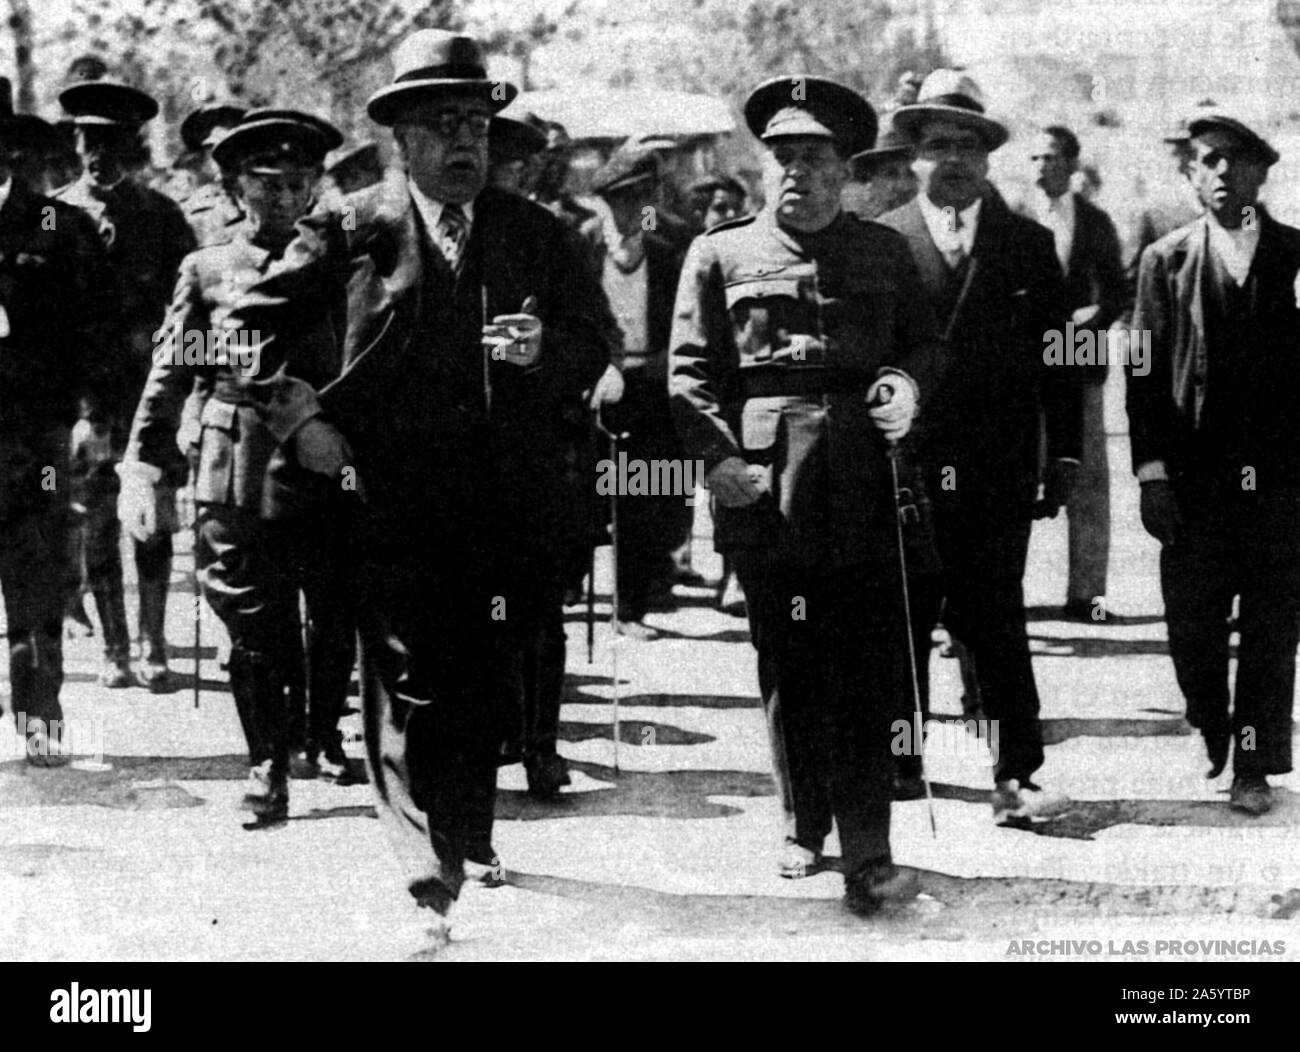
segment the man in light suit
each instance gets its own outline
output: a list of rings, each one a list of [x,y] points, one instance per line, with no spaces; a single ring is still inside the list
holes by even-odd
[[[1162,546],[1160,565],[1171,657],[1187,706],[1187,721],[1202,732],[1214,777],[1222,772],[1234,743],[1230,807],[1256,817],[1272,809],[1270,776],[1291,771],[1291,721],[1300,612],[1300,374],[1296,348],[1300,230],[1276,222],[1258,202],[1258,191],[1279,154],[1243,120],[1221,110],[1205,108],[1189,119],[1191,180],[1206,213],[1148,247],[1141,260],[1134,328],[1150,334],[1150,360],[1132,362],[1126,373],[1133,467],[1141,486],[1141,521]],[[1235,596],[1240,598],[1240,642],[1234,700],[1229,692],[1229,616]]]
[[[362,654],[365,733],[372,781],[408,872],[409,891],[430,913],[435,942],[448,939],[447,917],[465,879],[466,859],[501,873],[491,842],[497,759],[521,704],[521,655],[550,599],[559,568],[565,450],[562,408],[596,381],[607,361],[605,334],[593,308],[601,293],[574,240],[551,212],[516,195],[487,187],[490,118],[517,94],[513,85],[488,80],[478,42],[448,32],[424,29],[405,40],[394,56],[395,80],[367,103],[370,118],[393,129],[406,172],[302,219],[279,267],[251,287],[226,318],[226,327],[259,334],[260,365],[246,392],[281,446],[268,469],[265,511],[277,516],[334,514],[359,553],[355,583]]]
[[[1066,284],[1066,303],[1076,334],[1086,329],[1093,331],[1095,348],[1107,348],[1106,332],[1124,308],[1125,288],[1118,237],[1109,216],[1070,188],[1072,174],[1077,170],[1081,148],[1078,138],[1065,126],[1051,124],[1036,137],[1030,155],[1038,191],[1027,202],[1026,213],[1051,230]],[[1068,504],[1068,583],[1063,615],[1068,620],[1096,622],[1116,619],[1105,603],[1110,533],[1109,475],[1104,415],[1104,389],[1108,363],[1104,360],[1094,366],[1081,366],[1083,435],[1081,462]]]
[[[994,771],[993,811],[998,824],[1023,825],[1061,805],[1030,779],[1043,762],[1038,695],[1028,648],[1022,583],[1033,517],[1066,504],[1080,455],[1080,403],[1078,374],[1044,364],[1044,333],[1062,328],[1067,315],[1061,271],[1049,232],[1009,210],[988,184],[988,154],[1009,138],[1005,127],[985,114],[979,89],[967,75],[940,69],[927,78],[915,103],[898,109],[893,124],[913,140],[920,194],[879,221],[903,234],[923,278],[927,306],[950,338],[947,367],[919,422],[918,453],[924,466],[943,572],[930,586],[916,588],[913,627],[916,639],[928,639],[945,600],[944,624],[970,649],[985,713],[1000,724],[1000,751]],[[1040,422],[1045,418],[1048,466],[1040,479]],[[905,774],[919,780],[919,764]]]

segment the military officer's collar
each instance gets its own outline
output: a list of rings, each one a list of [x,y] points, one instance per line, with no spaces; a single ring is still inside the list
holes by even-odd
[[[816,231],[808,232],[795,230],[782,225],[774,208],[765,211],[768,224],[774,235],[784,246],[797,253],[804,254],[809,244],[834,233],[845,220],[845,214],[842,208],[828,224]]]

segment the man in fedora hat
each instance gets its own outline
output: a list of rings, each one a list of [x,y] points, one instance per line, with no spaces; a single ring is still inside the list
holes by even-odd
[[[986,114],[978,87],[967,74],[939,69],[926,78],[915,102],[897,109],[893,125],[912,141],[918,197],[879,220],[903,234],[924,282],[923,307],[944,328],[949,341],[943,378],[928,400],[918,439],[943,567],[930,588],[918,588],[913,605],[915,638],[928,639],[943,607],[944,624],[971,652],[985,713],[1000,723],[1000,751],[994,771],[993,811],[997,823],[1022,825],[1061,806],[1062,800],[1043,793],[1030,777],[1044,762],[1038,698],[1025,624],[1023,582],[1031,524],[1036,514],[1053,514],[1066,502],[1080,455],[1080,375],[1044,364],[1044,333],[1061,330],[1067,318],[1061,270],[1050,232],[1008,209],[988,182],[988,155],[1008,140],[1007,128]],[[1040,418],[1046,421],[1047,469],[1040,479]]]
[[[47,766],[64,761],[58,746],[63,718],[59,697],[62,684],[62,616],[67,580],[68,515],[72,488],[68,466],[70,431],[78,396],[96,393],[111,376],[112,363],[96,358],[109,335],[111,302],[104,253],[92,223],[78,209],[39,194],[17,175],[11,158],[26,145],[31,128],[13,113],[10,81],[0,77],[0,587],[4,598],[9,658],[10,704],[20,732],[27,738],[27,761]]]
[[[1128,401],[1133,467],[1141,486],[1141,515],[1146,530],[1161,543],[1160,569],[1171,656],[1189,721],[1203,735],[1214,778],[1225,768],[1232,745],[1231,807],[1252,816],[1268,812],[1273,802],[1268,776],[1289,773],[1296,648],[1300,631],[1300,478],[1300,371],[1295,352],[1300,261],[1300,231],[1273,220],[1257,197],[1279,153],[1240,116],[1208,106],[1189,118],[1190,179],[1205,209],[1204,215],[1153,244],[1142,256],[1133,326],[1151,337],[1149,361],[1128,364]],[[1239,598],[1239,656],[1234,698],[1228,687],[1230,616],[1234,598]]]
[[[189,113],[180,124],[180,135],[186,150],[200,158],[200,175],[205,181],[181,201],[182,210],[200,246],[228,240],[233,230],[244,219],[240,208],[226,184],[227,176],[213,158],[213,148],[227,133],[241,122],[247,111],[245,107],[228,100],[213,99],[206,102]]]
[[[281,446],[268,471],[268,511],[308,515],[342,506],[339,522],[355,543],[367,750],[381,812],[392,823],[414,898],[436,914],[435,938],[446,939],[446,917],[465,879],[465,860],[484,866],[488,881],[502,873],[491,843],[497,760],[520,704],[521,653],[555,588],[564,453],[560,407],[594,382],[606,360],[605,334],[591,307],[601,294],[570,236],[552,214],[518,196],[486,187],[490,118],[517,94],[514,86],[488,79],[478,42],[449,32],[423,29],[405,40],[394,56],[395,80],[368,100],[369,116],[393,130],[407,178],[387,180],[303,219],[281,265],[249,289],[225,319],[227,330],[254,335],[261,359],[243,389]],[[324,341],[305,322],[329,319]]]
[[[844,191],[844,207],[866,221],[874,219],[907,203],[916,195],[916,177],[911,168],[912,146],[910,140],[893,126],[892,113],[882,117],[880,132],[874,147],[853,157],[853,178]]]
[[[197,245],[179,207],[167,197],[138,183],[130,170],[141,149],[141,127],[158,113],[158,103],[144,92],[110,79],[75,81],[60,93],[60,103],[74,124],[77,149],[84,167],[81,178],[56,192],[59,199],[83,209],[96,224],[108,254],[117,309],[117,341],[98,352],[113,359],[119,376],[115,392],[88,406],[74,459],[92,497],[83,524],[87,577],[104,631],[105,665],[100,679],[111,688],[140,684],[158,693],[171,689],[164,621],[172,560],[172,534],[177,528],[175,490],[185,483],[187,464],[176,449],[154,489],[158,509],[152,532],[131,535],[139,593],[140,670],[133,676],[123,593],[114,471],[125,445],[126,433],[151,363],[155,336],[174,288],[180,261]]]
[[[683,269],[671,338],[670,385],[677,422],[688,455],[703,460],[715,506],[714,545],[733,562],[745,592],[786,827],[778,871],[792,879],[816,872],[833,818],[840,832],[847,907],[859,915],[874,912],[884,900],[914,891],[914,877],[894,866],[890,848],[891,722],[907,705],[907,642],[896,534],[896,508],[886,444],[906,437],[923,397],[928,404],[938,340],[923,308],[919,277],[899,236],[840,209],[852,155],[872,146],[876,128],[875,112],[856,92],[820,77],[778,77],[754,89],[743,108],[748,126],[763,144],[764,212],[722,224],[694,241]]]
[[[308,759],[323,776],[338,781],[347,771],[337,726],[353,662],[353,631],[333,529],[273,523],[261,517],[263,479],[276,442],[242,392],[238,376],[253,365],[234,345],[217,357],[186,355],[189,343],[217,329],[244,290],[270,270],[294,236],[296,222],[310,207],[326,153],[343,142],[341,134],[326,122],[296,110],[253,110],[215,146],[215,160],[231,175],[243,221],[227,242],[201,248],[185,258],[121,467],[120,519],[133,532],[150,532],[156,508],[152,493],[172,457],[183,402],[198,381],[204,390],[196,455],[195,493],[199,541],[196,557],[205,598],[230,633],[230,686],[249,747],[251,771],[244,804],[264,826],[287,818],[291,715],[286,696],[287,676],[300,655],[289,643],[297,628],[298,588],[306,592],[313,625],[313,672]]]

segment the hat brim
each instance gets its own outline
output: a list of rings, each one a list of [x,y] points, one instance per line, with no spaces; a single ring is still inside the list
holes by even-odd
[[[182,142],[189,150],[200,151],[204,146],[211,145],[209,141],[215,129],[223,125],[230,126],[237,125],[244,117],[247,112],[245,107],[224,104],[205,106],[189,114],[181,123],[179,131]]]
[[[76,125],[141,125],[159,114],[159,103],[148,94],[124,84],[104,80],[79,82],[64,89],[59,96],[60,104]]]
[[[919,129],[927,121],[946,120],[965,125],[977,131],[986,142],[990,151],[996,150],[1010,139],[1009,129],[998,121],[984,114],[960,107],[942,104],[917,103],[902,107],[894,112],[893,119],[895,128],[915,141],[919,136]]]
[[[1214,128],[1232,133],[1248,144],[1270,168],[1280,160],[1280,154],[1263,138],[1242,122],[1230,117],[1218,115],[1208,115],[1191,119],[1187,123],[1188,139],[1194,138],[1202,131]]]
[[[841,134],[827,136],[834,140],[843,139],[842,148],[849,156],[871,148],[875,142],[878,125],[876,113],[867,100],[854,90],[825,78],[810,76],[781,76],[763,83],[753,90],[744,104],[743,113],[748,128],[756,138],[769,143],[774,137],[763,138],[769,120],[779,109],[804,103],[811,110],[828,109],[841,115],[844,128]]]
[[[367,113],[374,122],[390,128],[397,121],[403,108],[419,97],[469,97],[483,99],[494,113],[506,107],[518,94],[518,87],[505,81],[471,80],[450,78],[410,80],[391,85],[377,91],[367,102]]]
[[[224,136],[212,148],[212,158],[221,168],[234,168],[258,148],[281,142],[290,142],[301,148],[305,156],[314,164],[323,166],[325,156],[342,143],[343,137],[337,130],[320,122],[307,123],[283,118],[268,118],[239,125]]]

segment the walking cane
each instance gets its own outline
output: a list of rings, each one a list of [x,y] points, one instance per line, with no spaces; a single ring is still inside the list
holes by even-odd
[[[923,715],[921,709],[915,640],[912,628],[910,595],[903,530],[904,507],[914,507],[910,500],[904,501],[904,490],[900,484],[898,465],[898,439],[888,439],[886,454],[890,464],[895,504],[896,539],[901,579],[906,633],[907,637],[912,699],[918,727],[922,726]],[[923,731],[917,744],[921,752],[922,765],[921,775],[925,791],[932,836],[937,840],[937,832],[931,784],[924,763],[924,736]],[[888,385],[882,385],[876,401],[876,405],[884,405],[892,400],[895,391]]]
[[[198,563],[200,542],[197,512],[197,470],[192,474],[191,487],[192,572],[194,601],[194,623],[193,627],[194,645],[194,681],[193,685],[194,705],[195,710],[200,708],[201,677],[201,592]]]
[[[587,664],[591,665],[594,660],[594,628],[595,618],[594,614],[595,594],[594,580],[596,553],[596,546],[593,542],[590,550],[589,567],[586,583],[586,632]]]
[[[613,717],[613,767],[615,774],[619,774],[619,753],[621,730],[619,705],[621,689],[619,679],[618,657],[621,641],[619,627],[619,615],[618,558],[619,554],[617,492],[610,494],[611,524],[611,557],[613,567],[611,593],[611,631],[614,637],[611,646],[612,655]],[[607,429],[602,422],[598,410],[595,420],[595,427],[607,437],[610,461],[617,463],[617,443],[629,436],[625,434],[616,434]]]
[[[485,345],[483,349],[483,386],[486,411],[490,413],[492,405],[492,380],[490,367],[491,363],[491,349]],[[481,305],[482,324],[485,329],[490,322],[490,318],[487,286],[484,283],[481,287]]]

